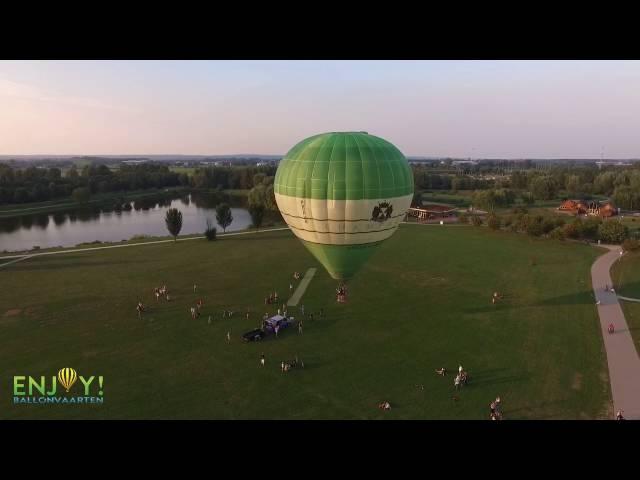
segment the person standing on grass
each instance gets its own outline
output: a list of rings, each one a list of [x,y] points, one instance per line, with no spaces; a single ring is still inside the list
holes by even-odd
[[[301,306],[301,312],[303,316],[305,313],[305,308],[303,303]]]
[[[228,331],[227,334],[227,340],[229,344],[231,340],[231,338],[230,331]]]
[[[290,293],[293,292],[293,284],[290,283]]]
[[[301,334],[303,333],[303,329],[302,322],[301,320],[298,324],[298,333]]]
[[[208,319],[208,323],[210,326],[212,318],[211,315],[209,315]]]

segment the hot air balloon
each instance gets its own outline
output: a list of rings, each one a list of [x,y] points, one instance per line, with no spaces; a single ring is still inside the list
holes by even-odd
[[[77,380],[77,375],[76,371],[72,368],[61,368],[58,373],[58,379],[60,384],[65,388],[66,392],[69,392],[69,390]]]
[[[333,132],[316,135],[301,141],[290,150],[279,163],[274,182],[275,199],[279,210],[289,227],[334,279],[344,281],[350,279],[369,258],[379,244],[393,235],[411,203],[414,191],[413,174],[404,155],[394,145],[383,139],[364,132]]]

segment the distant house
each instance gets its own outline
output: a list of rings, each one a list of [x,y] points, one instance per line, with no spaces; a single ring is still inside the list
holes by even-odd
[[[457,209],[454,207],[442,205],[435,205],[431,204],[429,205],[424,205],[420,208],[409,208],[407,212],[407,216],[416,217],[420,221],[424,221],[448,218],[457,216]]]
[[[617,210],[613,204],[609,201],[603,202],[592,201],[588,202],[580,200],[565,200],[558,208],[559,211],[563,211],[575,215],[585,215],[598,216],[607,218],[617,214]]]

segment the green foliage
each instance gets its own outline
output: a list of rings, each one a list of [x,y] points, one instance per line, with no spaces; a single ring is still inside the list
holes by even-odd
[[[549,237],[553,239],[560,240],[565,240],[566,236],[565,229],[561,226],[559,226],[555,228],[549,233]]]
[[[218,224],[223,228],[223,232],[226,232],[226,228],[230,226],[233,220],[232,212],[230,206],[226,203],[221,203],[216,206],[216,219]]]
[[[212,221],[209,219],[206,220],[206,225],[205,236],[208,241],[215,241],[217,237],[217,230],[214,226]]]
[[[629,239],[625,239],[622,243],[622,247],[624,251],[633,251],[640,250],[640,242],[638,239],[634,239],[628,238]]]
[[[264,205],[257,204],[249,204],[248,209],[250,215],[252,220],[252,225],[258,230],[262,224],[264,217],[265,209]]]
[[[90,199],[91,194],[89,189],[85,187],[78,187],[73,190],[72,194],[72,198],[78,203],[87,203]]]
[[[165,222],[166,226],[170,234],[174,237],[174,241],[177,241],[177,237],[181,230],[183,221],[182,212],[175,208],[171,208],[166,211]]]
[[[615,220],[609,220],[600,224],[598,228],[598,233],[599,239],[606,243],[619,244],[623,242],[628,237],[629,233],[628,228],[623,224]]]
[[[490,229],[495,230],[499,230],[501,226],[501,220],[499,216],[494,214],[490,214],[487,219],[487,224]]]
[[[549,176],[537,176],[532,179],[530,184],[530,188],[534,198],[540,200],[549,200],[555,198],[558,190],[558,186],[557,182],[553,177]]]

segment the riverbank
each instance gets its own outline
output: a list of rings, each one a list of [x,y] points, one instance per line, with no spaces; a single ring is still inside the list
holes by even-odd
[[[87,207],[92,207],[111,204],[115,201],[121,199],[125,202],[129,202],[159,195],[164,195],[168,193],[177,195],[182,194],[189,193],[189,189],[182,187],[171,187],[173,188],[154,189],[150,189],[127,192],[113,192],[106,194],[102,194],[94,195],[87,203],[79,203],[69,198],[62,200],[61,199],[44,202],[21,204],[13,204],[0,206],[0,219],[10,218],[33,214],[43,214],[54,213],[71,209]]]

